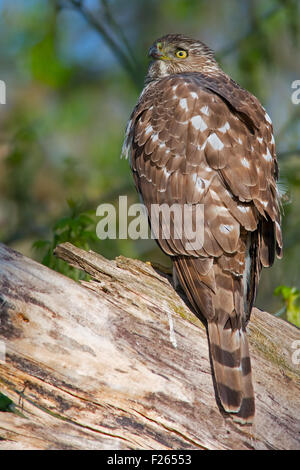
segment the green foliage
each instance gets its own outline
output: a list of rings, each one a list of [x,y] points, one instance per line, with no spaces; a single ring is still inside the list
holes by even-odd
[[[75,280],[83,279],[86,280],[90,278],[79,270],[70,266],[62,260],[56,257],[53,252],[57,245],[62,243],[69,242],[76,246],[85,250],[90,250],[90,244],[98,240],[95,231],[95,220],[86,212],[80,212],[80,207],[74,201],[70,200],[68,202],[70,212],[68,215],[61,218],[53,225],[52,240],[38,240],[33,244],[33,248],[43,254],[42,255],[41,263]]]
[[[185,18],[190,15],[195,15],[196,12],[197,14],[197,9],[199,8],[199,4],[200,2],[196,0],[167,0],[164,2],[162,2],[162,7],[163,11],[167,14],[171,11],[176,19],[181,20]]]
[[[282,301],[284,305],[283,309],[279,313],[281,314],[285,313],[287,320],[292,323],[298,327],[300,327],[300,291],[295,287],[290,287],[283,285],[279,285],[274,291],[275,296],[281,296]]]
[[[31,65],[33,77],[43,83],[54,87],[58,87],[66,84],[71,75],[71,70],[61,62],[57,56],[55,48],[55,36],[50,32],[38,43],[31,49]]]
[[[7,396],[0,392],[0,412],[10,412],[14,411],[12,409],[13,404],[12,400],[7,397]]]

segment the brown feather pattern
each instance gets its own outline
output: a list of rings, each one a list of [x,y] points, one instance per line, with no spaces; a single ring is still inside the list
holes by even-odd
[[[271,120],[257,99],[230,79],[213,61],[211,54],[207,53],[207,69],[199,64],[204,64],[205,52],[198,55],[200,62],[192,67],[156,77],[150,68],[148,81],[130,118],[124,145],[125,153],[129,153],[131,166],[136,186],[150,215],[152,204],[188,204],[195,209],[198,204],[204,204],[204,242],[202,247],[188,251],[185,237],[176,238],[178,220],[171,216],[170,239],[165,239],[160,236],[157,241],[162,250],[171,257],[180,283],[196,312],[207,320],[210,348],[218,394],[224,409],[243,422],[251,422],[254,415],[254,395],[251,376],[251,369],[246,327],[255,297],[262,267],[273,265],[275,254],[282,257],[282,245],[280,207],[276,182],[278,171]],[[184,40],[167,36],[166,43]],[[162,219],[159,226],[161,231],[168,222]],[[192,224],[192,218],[184,223]]]

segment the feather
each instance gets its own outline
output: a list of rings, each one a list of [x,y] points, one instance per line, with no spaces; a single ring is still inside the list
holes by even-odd
[[[176,69],[173,60],[164,65],[164,70],[171,69],[172,73],[159,76],[160,69],[154,64],[138,103],[131,116],[126,133],[124,151],[131,154],[131,165],[136,186],[148,210],[150,224],[157,229],[157,242],[161,249],[172,258],[175,273],[195,312],[207,325],[211,357],[218,395],[224,409],[242,423],[252,423],[255,409],[250,360],[246,330],[257,291],[262,266],[269,266],[274,262],[275,254],[282,256],[280,200],[276,185],[278,170],[271,121],[257,99],[234,82],[218,68],[206,46],[185,38],[189,47],[204,54],[196,57],[209,64],[207,73],[198,66],[194,71]],[[185,224],[191,229],[194,225],[194,216],[201,204],[204,204],[204,218],[196,233],[204,236],[201,246],[192,246],[185,230]],[[183,219],[170,210],[175,202],[183,213],[186,204],[192,210]],[[159,217],[151,211],[153,203],[168,209]],[[166,36],[168,41],[182,40],[183,36]],[[168,237],[161,235],[169,230]]]

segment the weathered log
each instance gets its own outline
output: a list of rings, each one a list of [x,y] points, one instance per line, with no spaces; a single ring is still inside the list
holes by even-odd
[[[215,396],[205,328],[188,307],[186,299],[173,289],[170,276],[160,272],[147,263],[122,257],[110,261],[93,252],[86,252],[66,243],[56,249],[57,255],[90,274],[93,280],[79,284],[0,244],[0,343],[7,353],[0,363],[0,391],[13,401],[12,412],[0,412],[0,449],[274,449],[300,449],[300,404],[299,365],[293,363],[293,342],[300,339],[299,329],[267,313],[254,308],[249,328],[249,334],[256,402],[256,417],[253,426],[242,426],[236,423],[217,406]]]

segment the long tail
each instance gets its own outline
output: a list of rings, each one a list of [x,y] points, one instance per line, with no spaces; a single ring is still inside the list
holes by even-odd
[[[208,265],[207,261],[199,258],[178,257],[173,259],[174,266],[180,283],[197,313],[201,313],[207,320],[210,349],[217,390],[221,403],[225,411],[231,413],[234,419],[244,424],[253,422],[255,411],[254,392],[253,387],[248,342],[245,329],[247,317],[245,308],[242,278],[233,275],[217,263]],[[231,263],[235,260],[230,259]]]
[[[233,418],[243,424],[252,423],[255,413],[254,392],[252,382],[251,366],[246,332],[241,329],[233,329],[219,320],[208,322],[208,329],[211,355],[218,394],[223,407],[228,412],[233,414]]]

